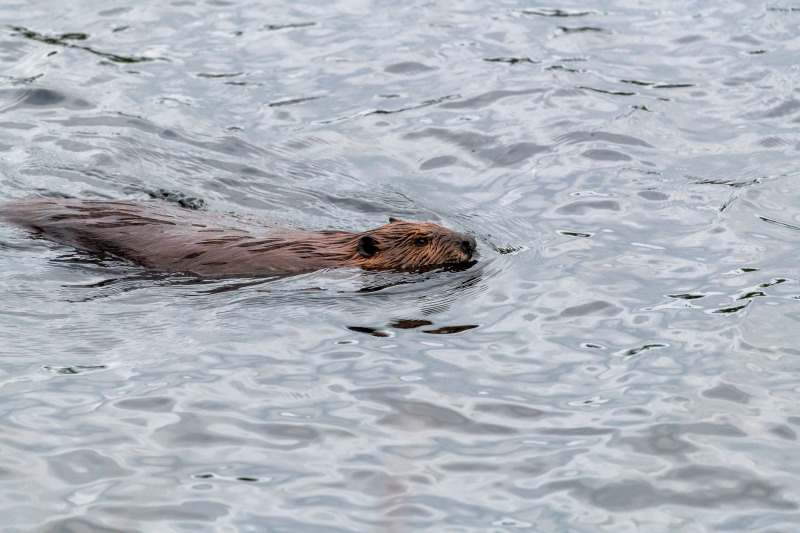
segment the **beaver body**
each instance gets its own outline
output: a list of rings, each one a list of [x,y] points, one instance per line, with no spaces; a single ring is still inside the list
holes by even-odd
[[[248,275],[258,276],[301,273],[326,268],[345,267],[408,270],[469,261],[477,247],[474,238],[431,223],[413,223],[392,219],[387,225],[362,233],[339,231],[314,231],[277,225],[265,220],[189,210],[152,203],[63,199],[30,199],[10,203],[0,207],[0,218],[37,232],[47,239],[89,251],[112,254],[151,269],[174,272],[185,272],[206,277]]]

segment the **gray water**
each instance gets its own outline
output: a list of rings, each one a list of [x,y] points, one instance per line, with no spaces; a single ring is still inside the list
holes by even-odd
[[[384,224],[389,216],[437,223],[476,236],[481,258],[471,269],[411,274],[332,270],[277,280],[205,280],[150,272],[114,258],[92,256],[0,225],[0,526],[3,532],[325,531],[794,532],[800,522],[800,299],[799,272],[800,9],[792,2],[368,2],[98,1],[5,0],[0,8],[0,201],[36,196],[130,199],[259,216],[304,227],[361,231]]]

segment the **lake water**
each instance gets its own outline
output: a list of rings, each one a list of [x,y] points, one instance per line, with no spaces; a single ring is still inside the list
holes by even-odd
[[[158,273],[29,237],[19,229],[0,225],[0,528],[4,532],[324,531],[389,532],[794,532],[800,522],[800,194],[800,8],[793,2],[310,2],[5,0],[0,15],[0,202],[43,195],[154,201],[263,217],[304,227],[361,231],[384,224],[389,216],[437,223],[476,236],[481,258],[471,269],[410,274],[334,270],[281,279],[202,280]]]

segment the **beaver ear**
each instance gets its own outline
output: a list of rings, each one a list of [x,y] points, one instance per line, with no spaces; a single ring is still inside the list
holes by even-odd
[[[368,235],[363,235],[359,240],[358,247],[358,251],[361,256],[365,258],[371,258],[379,251],[378,244],[376,240],[372,237]]]
[[[404,222],[403,221],[397,218],[393,217],[389,217],[389,223],[402,222]]]

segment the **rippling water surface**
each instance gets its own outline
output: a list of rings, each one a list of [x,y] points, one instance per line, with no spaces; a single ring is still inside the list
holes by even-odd
[[[799,299],[800,10],[790,2],[368,2],[98,1],[6,0],[0,14],[0,202],[38,195],[145,200],[265,217],[303,227],[363,230],[384,224],[389,216],[441,224],[477,237],[481,259],[469,270],[410,274],[334,270],[275,280],[202,280],[158,273],[29,237],[21,230],[0,225],[0,524],[3,532],[304,531],[718,531],[791,532],[800,524],[800,303]]]

